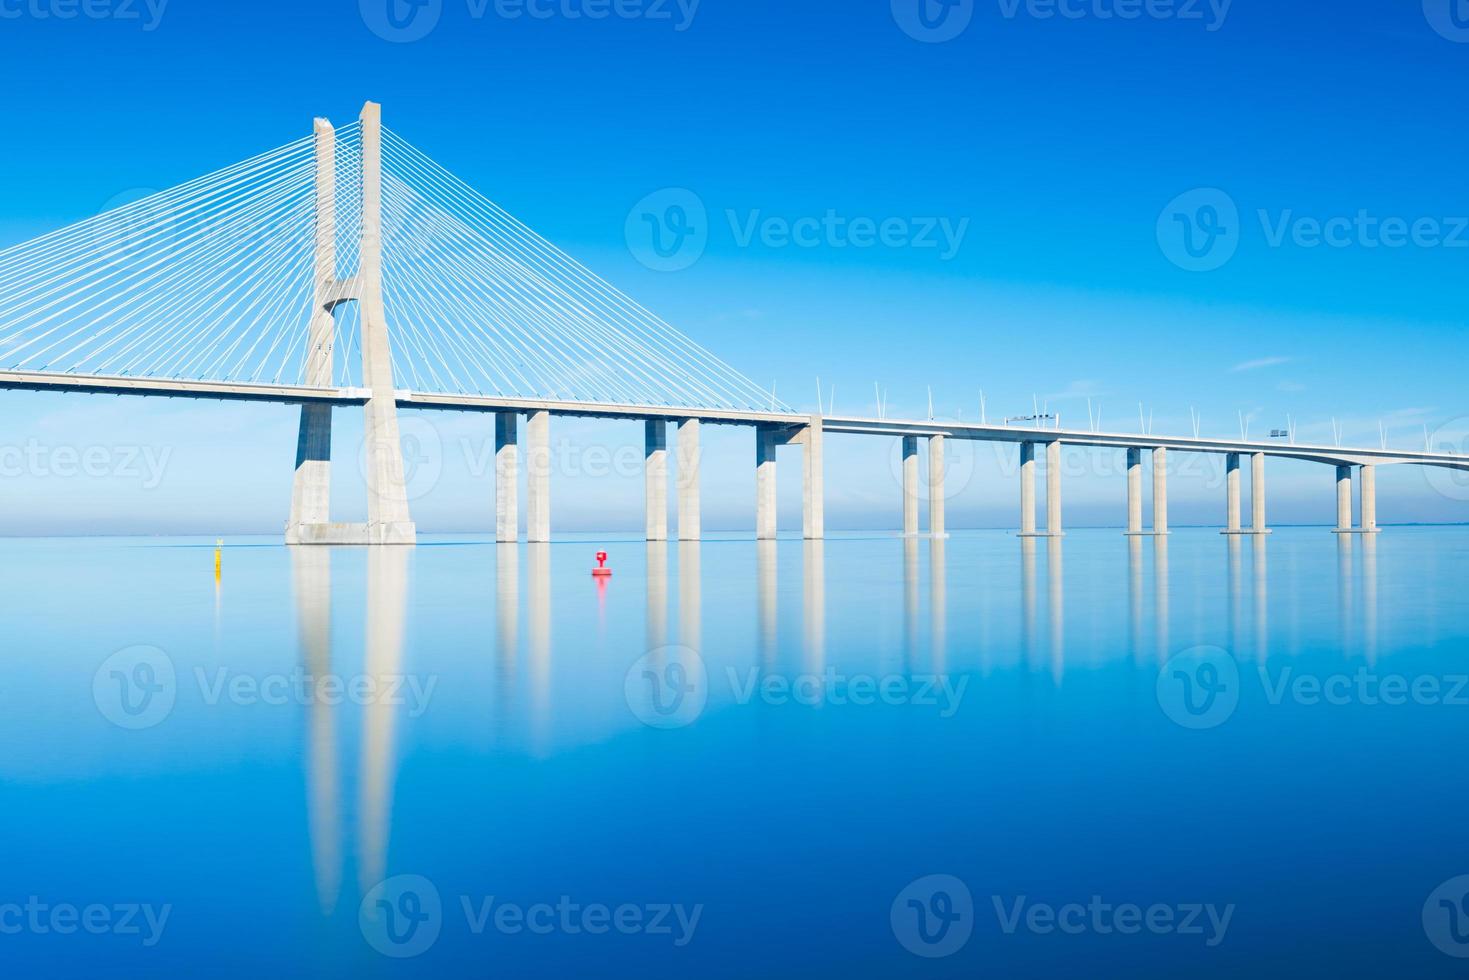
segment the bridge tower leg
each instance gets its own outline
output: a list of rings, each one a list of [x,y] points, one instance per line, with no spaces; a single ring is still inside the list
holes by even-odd
[[[1167,447],[1156,447],[1153,453],[1153,525],[1152,534],[1157,535],[1165,535],[1169,533],[1167,492]]]
[[[758,426],[756,432],[756,535],[759,540],[775,539],[777,530],[776,507],[776,459],[777,431],[767,426]]]
[[[363,384],[371,391],[365,410],[368,520],[367,539],[370,544],[413,544],[417,534],[409,512],[396,406],[396,396],[382,287],[382,222],[381,109],[377,103],[368,102],[361,112],[362,204],[360,257],[362,360]]]
[[[901,474],[903,498],[903,533],[905,537],[916,537],[919,532],[919,481],[918,438],[914,436],[903,436],[901,442]]]
[[[689,418],[681,421],[678,425],[676,439],[676,479],[679,539],[685,541],[696,541],[701,539],[700,473],[700,423],[699,419]]]
[[[813,416],[804,433],[803,458],[804,489],[803,496],[803,537],[807,540],[824,540],[824,430],[821,416]]]
[[[518,543],[518,526],[519,522],[518,505],[518,414],[511,412],[500,412],[495,414],[495,436],[496,440],[495,477],[496,541],[500,543]]]
[[[661,419],[645,420],[645,518],[646,540],[652,542],[662,542],[668,539],[668,511],[667,422]]]
[[[1126,449],[1127,498],[1127,535],[1136,536],[1143,536],[1142,475],[1142,449],[1133,447]]]
[[[334,317],[329,305],[328,292],[336,280],[335,217],[335,132],[328,120],[315,119],[316,210],[315,233],[314,302],[308,328],[305,385],[330,387],[333,380]],[[302,405],[291,507],[286,533],[287,544],[301,544],[310,539],[310,526],[329,524],[332,405]]]
[[[945,508],[946,503],[945,482],[945,435],[937,434],[929,437],[929,533],[932,538],[941,539],[947,538]]]

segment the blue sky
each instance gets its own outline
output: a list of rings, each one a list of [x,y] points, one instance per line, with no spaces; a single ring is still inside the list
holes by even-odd
[[[386,0],[299,3],[94,0],[93,15],[66,16],[68,0],[0,0],[0,125],[0,247],[94,214],[118,194],[169,186],[308,133],[314,114],[348,122],[367,98],[383,102],[387,124],[618,286],[792,404],[812,409],[819,375],[842,413],[872,410],[874,380],[886,388],[891,414],[924,414],[930,385],[938,414],[975,418],[982,388],[993,416],[1027,411],[1037,395],[1069,423],[1085,424],[1089,395],[1108,428],[1135,428],[1141,401],[1158,431],[1189,432],[1195,408],[1206,432],[1235,435],[1244,412],[1255,436],[1293,417],[1303,440],[1330,441],[1334,417],[1349,441],[1422,446],[1425,428],[1459,440],[1469,428],[1460,368],[1469,211],[1460,176],[1466,137],[1459,122],[1469,39],[1445,1],[1331,4],[975,0],[950,10],[944,42],[915,40],[907,1],[622,0],[618,15],[592,19],[599,0],[446,0],[396,11],[415,41],[388,26]],[[276,530],[287,507],[296,417],[288,408],[7,394],[0,447],[108,451],[98,475],[56,476],[57,465],[4,466],[1,533]],[[441,456],[414,507],[424,530],[489,527],[490,487],[475,462],[488,419],[435,415],[421,432]],[[887,444],[843,438],[828,447],[830,519],[834,527],[892,527],[900,514]],[[648,269],[624,232],[637,203],[668,187],[690,190],[707,214],[707,246],[679,272]],[[556,525],[569,529],[638,526],[642,487],[634,472],[597,477],[570,463],[556,485]],[[707,437],[706,502],[711,527],[750,527],[753,510],[750,433],[731,429]],[[904,243],[930,225],[964,233],[946,247],[852,246],[822,234],[807,248],[756,231],[825,216],[890,224]],[[949,511],[953,526],[1012,526],[1017,492],[1004,460],[983,449]],[[1399,469],[1381,475],[1384,521],[1469,519],[1469,494]],[[1281,462],[1272,471],[1272,516],[1279,521],[1329,521],[1334,499],[1326,468]],[[1122,485],[1112,466],[1067,477],[1070,523],[1119,523]],[[1219,521],[1223,504],[1217,478],[1185,471],[1174,481],[1175,522]],[[362,506],[351,413],[339,413],[336,513],[350,520]],[[628,425],[560,422],[557,438],[617,454],[641,437]],[[1182,237],[1205,204],[1222,210],[1227,232],[1201,261],[1189,259]],[[799,521],[798,466],[782,469],[786,527]],[[128,449],[163,462],[156,480],[123,465]]]

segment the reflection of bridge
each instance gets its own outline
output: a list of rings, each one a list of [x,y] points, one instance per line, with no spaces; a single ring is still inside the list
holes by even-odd
[[[1128,534],[1167,534],[1167,451],[1226,454],[1228,533],[1266,533],[1264,462],[1267,455],[1308,460],[1337,467],[1339,531],[1376,531],[1375,466],[1402,462],[1469,470],[1469,457],[1450,454],[799,414],[545,241],[381,125],[379,107],[369,102],[358,122],[340,132],[318,119],[315,135],[0,253],[0,388],[275,402],[302,406],[296,474],[286,538],[291,543],[411,543],[416,537],[407,502],[397,418],[399,408],[486,412],[496,415],[496,534],[502,542],[519,538],[520,417],[525,416],[527,538],[545,542],[550,536],[550,417],[624,418],[645,423],[648,539],[668,538],[668,424],[676,425],[677,537],[700,538],[699,430],[704,423],[752,426],[756,431],[756,525],[759,538],[775,536],[776,446],[790,443],[804,448],[804,537],[824,537],[823,439],[827,432],[902,439],[905,533],[919,532],[918,441],[928,443],[929,533],[944,535],[945,443],[954,439],[1019,443],[1023,536],[1061,534],[1060,458],[1063,445],[1119,448],[1128,455]],[[368,499],[366,524],[331,523],[329,513],[332,413],[350,405],[364,408]],[[1035,460],[1038,446],[1046,450],[1046,531],[1036,531]],[[1143,529],[1143,451],[1153,454],[1153,525]],[[1251,457],[1253,521],[1242,527],[1240,471],[1243,457]],[[1361,524],[1352,528],[1353,469],[1360,471]]]

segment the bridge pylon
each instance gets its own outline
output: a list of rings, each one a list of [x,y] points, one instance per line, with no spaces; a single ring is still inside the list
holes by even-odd
[[[315,292],[308,330],[306,385],[327,388],[333,385],[335,308],[349,300],[359,303],[363,384],[368,391],[364,427],[368,519],[366,523],[332,523],[329,515],[332,406],[303,404],[290,517],[285,530],[287,544],[415,544],[417,532],[409,511],[397,415],[396,394],[382,284],[382,219],[381,108],[369,101],[360,114],[361,164],[361,221],[357,271],[339,279],[337,266],[336,133],[325,119],[315,120],[316,158]]]

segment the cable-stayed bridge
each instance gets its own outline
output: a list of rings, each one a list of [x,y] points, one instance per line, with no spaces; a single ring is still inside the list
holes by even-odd
[[[918,442],[928,443],[929,534],[944,534],[944,444],[950,438],[1019,444],[1023,536],[1061,534],[1060,454],[1064,445],[1116,447],[1128,452],[1128,533],[1167,534],[1166,454],[1169,450],[1227,455],[1227,532],[1265,533],[1265,457],[1303,458],[1337,467],[1338,531],[1375,532],[1375,465],[1409,463],[1469,470],[1469,457],[1445,453],[1317,446],[797,413],[707,350],[594,274],[380,123],[380,106],[368,102],[358,121],[339,130],[319,119],[310,137],[0,252],[0,388],[277,402],[301,407],[295,481],[285,537],[289,543],[413,543],[396,414],[400,408],[487,412],[496,415],[496,538],[518,540],[519,469],[527,469],[527,538],[545,542],[550,536],[550,418],[568,415],[644,420],[646,428],[647,532],[650,541],[668,537],[668,424],[676,425],[677,537],[699,538],[699,426],[706,422],[754,427],[757,535],[775,536],[775,447],[794,443],[804,447],[804,535],[824,536],[822,445],[827,432],[902,439],[904,532],[918,534]],[[364,409],[368,495],[366,523],[336,523],[329,514],[332,415],[343,406]],[[1036,530],[1035,460],[1041,446],[1047,462],[1046,527]],[[1240,469],[1244,456],[1252,458],[1252,524],[1242,527]],[[1153,455],[1152,525],[1143,528],[1143,453]],[[1353,472],[1360,473],[1360,524],[1352,525]]]

